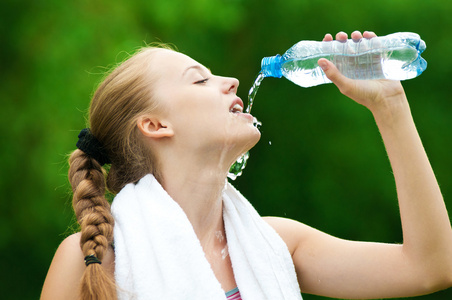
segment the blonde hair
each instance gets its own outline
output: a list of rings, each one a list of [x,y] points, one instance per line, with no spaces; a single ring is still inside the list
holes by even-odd
[[[102,144],[111,162],[111,166],[108,172],[95,160],[80,150],[75,150],[71,155],[69,161],[70,166],[68,175],[73,191],[73,206],[77,220],[81,227],[81,236],[80,245],[84,256],[93,255],[101,261],[113,241],[113,232],[114,220],[111,214],[110,205],[105,196],[106,189],[115,194],[127,184],[138,180],[148,173],[153,173],[155,177],[159,178],[158,169],[150,149],[145,146],[141,139],[137,126],[137,121],[140,116],[156,109],[157,105],[153,99],[152,83],[157,79],[151,72],[152,54],[159,50],[163,47],[147,47],[142,49],[121,64],[110,73],[99,86],[94,95],[90,107],[89,120],[91,132]],[[80,299],[116,299],[116,287],[113,278],[98,263],[87,265],[81,281],[80,294]]]

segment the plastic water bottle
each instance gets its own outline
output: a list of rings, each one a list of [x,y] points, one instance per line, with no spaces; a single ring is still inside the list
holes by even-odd
[[[261,72],[266,77],[275,77],[279,78],[283,76],[302,87],[309,87],[331,82],[318,65],[317,61],[322,57],[332,61],[345,77],[356,79],[381,79],[404,80],[416,77],[426,69],[428,63],[419,55],[426,49],[426,45],[417,33],[402,32],[380,37],[355,41],[350,39],[344,42],[338,41],[319,42],[315,41],[302,41],[294,45],[283,56],[264,57],[261,64],[262,68]]]

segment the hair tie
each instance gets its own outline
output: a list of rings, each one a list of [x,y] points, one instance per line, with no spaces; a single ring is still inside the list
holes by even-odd
[[[85,256],[84,261],[85,261],[85,265],[88,266],[88,265],[96,263],[101,264],[101,262],[98,258],[93,255],[87,255],[89,256]]]
[[[78,136],[79,140],[76,144],[77,148],[81,150],[86,154],[97,161],[101,166],[105,164],[109,164],[111,162],[108,156],[105,152],[105,150],[101,142],[97,138],[93,136],[89,128],[85,128],[80,132]]]

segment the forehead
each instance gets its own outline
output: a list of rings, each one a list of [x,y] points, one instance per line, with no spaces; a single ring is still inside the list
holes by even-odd
[[[168,77],[174,78],[174,76],[182,76],[186,69],[192,66],[200,65],[198,62],[186,55],[175,51],[165,49],[161,49],[155,53],[153,57],[153,62],[152,64],[154,71],[160,73],[162,77]]]
[[[179,97],[182,92],[183,95],[186,79],[187,69],[193,66],[201,66],[198,62],[186,55],[175,51],[164,49],[159,49],[152,54],[150,67],[149,69],[150,75],[153,80],[152,82],[152,91],[153,95],[160,103],[161,107],[165,107]]]

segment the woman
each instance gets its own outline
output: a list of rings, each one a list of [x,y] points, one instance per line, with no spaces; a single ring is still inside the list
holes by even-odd
[[[403,230],[403,245],[347,241],[333,237],[293,220],[278,218],[259,218],[239,193],[225,183],[228,170],[237,157],[257,143],[261,134],[252,124],[252,116],[243,113],[243,103],[236,95],[238,84],[237,79],[214,76],[203,66],[185,55],[166,49],[144,49],[121,65],[108,76],[95,93],[90,110],[90,131],[81,132],[78,149],[71,155],[69,177],[74,193],[73,205],[82,231],[65,239],[56,252],[43,288],[41,299],[147,299],[151,298],[149,288],[153,289],[158,297],[166,299],[222,299],[228,297],[251,299],[300,299],[298,284],[302,292],[340,298],[379,298],[415,296],[450,287],[452,282],[452,234],[449,219],[441,193],[413,122],[408,103],[401,84],[395,81],[356,81],[343,77],[331,62],[320,58],[319,64],[342,93],[366,107],[372,112],[383,138],[395,176]],[[121,191],[113,202],[113,219],[105,195],[103,163],[112,163],[107,178],[108,189],[114,193]],[[353,40],[375,37],[373,32],[352,32]],[[342,32],[336,35],[336,40],[346,40],[348,35]],[[332,36],[327,34],[323,40],[332,41]],[[155,205],[149,209],[145,206],[155,201]]]

